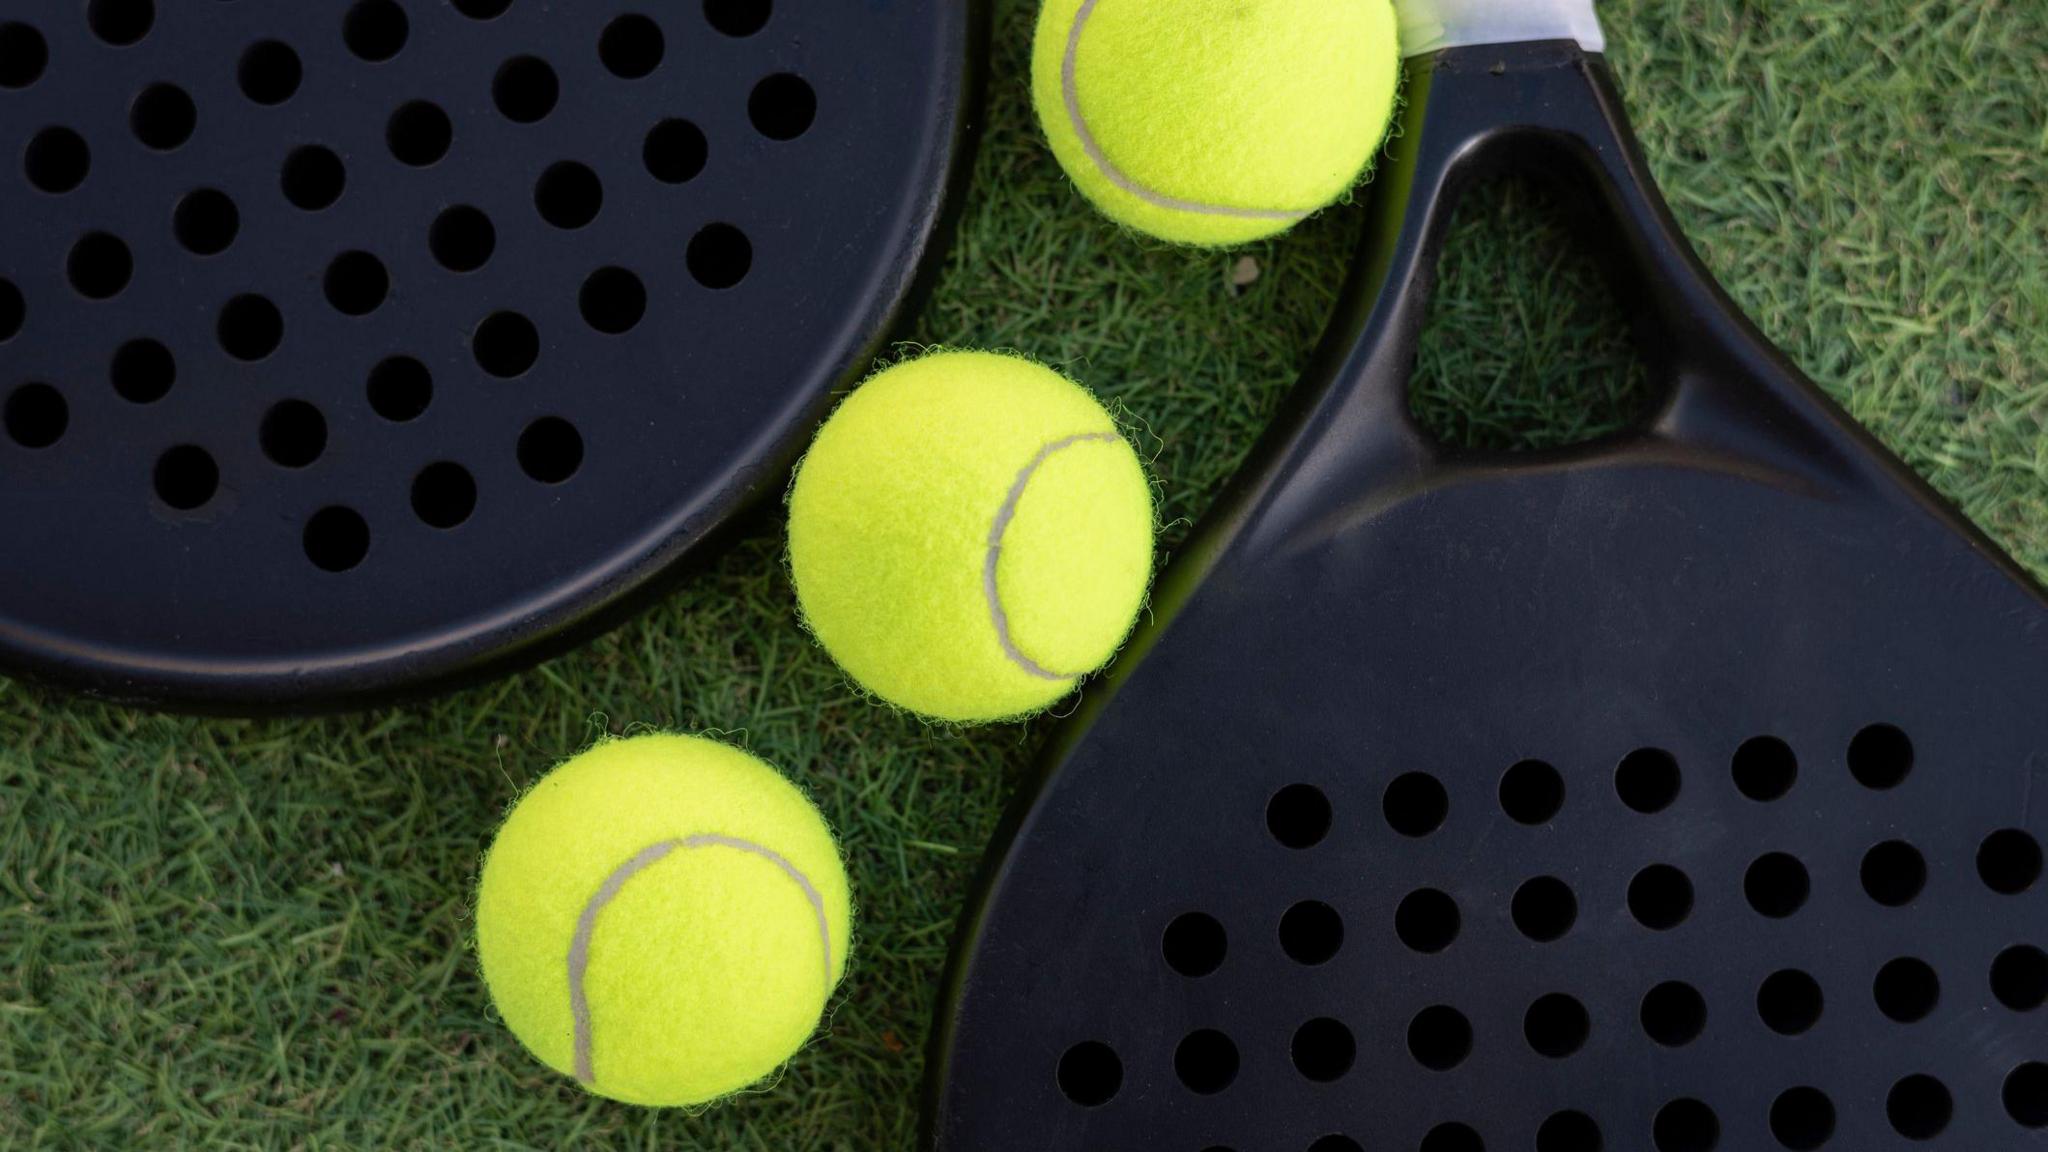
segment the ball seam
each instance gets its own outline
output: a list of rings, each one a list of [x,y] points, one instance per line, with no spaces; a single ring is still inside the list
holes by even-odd
[[[573,1032],[574,1075],[586,1088],[594,1085],[592,1018],[584,983],[589,961],[589,949],[599,916],[633,877],[676,851],[708,847],[727,847],[754,855],[775,864],[800,887],[816,915],[822,945],[824,986],[828,994],[832,985],[833,959],[829,922],[822,895],[804,873],[783,856],[761,844],[740,838],[710,833],[661,841],[647,846],[612,871],[581,910],[568,954],[567,969]]]
[[[984,563],[983,590],[1000,647],[1011,662],[1029,675],[1052,681],[1072,680],[1079,673],[1060,673],[1045,668],[1023,652],[1014,640],[998,586],[998,569],[1004,536],[1016,513],[1023,495],[1036,472],[1050,457],[1067,448],[1086,442],[1108,442],[1120,439],[1114,432],[1077,433],[1042,446],[1015,478],[991,526]]]
[[[1313,214],[1313,210],[1302,211],[1279,209],[1246,208],[1206,203],[1179,198],[1149,187],[1127,174],[1108,158],[1089,128],[1080,106],[1077,76],[1077,58],[1082,32],[1100,0],[1083,0],[1075,15],[1064,52],[1061,68],[1062,96],[1069,122],[1089,160],[1105,178],[1122,190],[1157,208],[1194,214],[1254,220],[1298,222]]]

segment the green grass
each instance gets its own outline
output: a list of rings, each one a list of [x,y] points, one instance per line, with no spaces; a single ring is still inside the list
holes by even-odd
[[[912,1144],[934,984],[981,849],[1047,725],[943,733],[863,704],[797,627],[774,539],[745,541],[645,617],[539,670],[425,705],[316,721],[228,722],[135,714],[0,681],[0,1147],[902,1150]],[[2034,571],[2048,574],[2048,17],[2037,0],[1620,0],[1602,6],[1626,100],[1678,216],[1742,306],[1845,406]],[[637,1110],[590,1099],[528,1060],[492,1018],[467,943],[474,864],[504,806],[556,760],[601,732],[639,725],[723,729],[790,770],[844,835],[863,914],[852,975],[826,1035],[772,1089],[698,1116]],[[1305,359],[1334,297],[1360,225],[1356,208],[1329,212],[1278,243],[1251,248],[1259,279],[1235,291],[1235,256],[1175,251],[1117,234],[1072,195],[1035,137],[1022,82],[1030,13],[1022,0],[1000,3],[990,125],[962,231],[916,339],[1021,348],[1070,368],[1147,427],[1174,547],[1245,453]],[[1529,190],[1510,185],[1467,206],[1421,362],[1418,408],[1438,433],[1460,443],[1528,447],[1613,428],[1646,399],[1597,286]]]

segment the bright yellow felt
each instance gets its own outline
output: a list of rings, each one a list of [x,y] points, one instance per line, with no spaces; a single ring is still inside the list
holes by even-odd
[[[813,903],[787,871],[762,855],[717,843],[676,849],[629,878],[597,914],[583,982],[590,1010],[591,1092],[636,1104],[690,1106],[726,1096],[772,1073],[809,1039],[845,967],[851,915],[847,882],[831,832],[804,795],[767,764],[727,744],[682,735],[650,735],[603,743],[559,766],[519,801],[486,855],[478,897],[477,946],[492,999],[515,1036],[544,1063],[568,1076],[576,1074],[568,956],[580,916],[611,874],[651,845],[708,834],[755,844],[782,857],[808,879],[825,907],[830,952]]]
[[[1165,240],[1199,245],[1229,245],[1271,235],[1340,198],[1369,171],[1394,113],[1400,69],[1397,24],[1392,0],[1044,0],[1035,36],[1032,79],[1034,103],[1054,154],[1080,190],[1111,219]],[[1065,76],[1072,47],[1072,106]]]
[[[810,629],[850,676],[885,701],[932,718],[979,723],[1029,714],[1055,702],[1115,653],[1142,606],[1151,573],[1154,528],[1150,486],[1137,458],[1106,411],[1082,388],[1034,362],[999,354],[954,352],[925,356],[877,374],[853,393],[826,423],[799,468],[789,501],[789,557],[803,615]],[[1006,649],[985,579],[991,536],[1015,483],[1032,469],[996,550],[996,594],[1015,654]]]

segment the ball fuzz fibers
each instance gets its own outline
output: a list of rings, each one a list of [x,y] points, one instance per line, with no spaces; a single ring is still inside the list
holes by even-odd
[[[1111,219],[1153,236],[1185,244],[1216,246],[1240,243],[1279,233],[1341,197],[1368,171],[1394,113],[1400,67],[1397,24],[1392,0],[1045,0],[1037,23],[1032,64],[1033,103],[1056,157],[1083,194]]]
[[[477,945],[490,995],[510,1030],[539,1060],[601,1096],[642,1105],[696,1105],[736,1092],[772,1073],[808,1040],[845,968],[851,916],[847,881],[832,834],[806,797],[768,765],[743,751],[709,739],[679,735],[650,735],[602,743],[559,766],[520,800],[488,849],[478,894]]]
[[[789,558],[803,616],[816,637],[850,676],[886,702],[935,719],[966,724],[1016,717],[1046,708],[1112,657],[1141,609],[1151,575],[1154,529],[1151,489],[1138,459],[1110,416],[1086,390],[1049,369],[1016,356],[949,351],[899,364],[869,379],[833,413],[800,466],[789,499]]]

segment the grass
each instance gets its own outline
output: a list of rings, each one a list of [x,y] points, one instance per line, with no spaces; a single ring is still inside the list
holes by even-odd
[[[936,979],[980,851],[1047,724],[937,731],[863,704],[797,627],[774,538],[746,540],[649,614],[575,653],[505,681],[413,707],[313,721],[232,722],[145,715],[0,682],[0,1145],[16,1149],[89,1147],[857,1150],[910,1147]],[[2048,86],[2048,10],[2032,0],[1616,0],[1602,5],[1621,87],[1678,216],[1742,306],[1847,408],[2036,573],[2048,575]],[[528,1060],[491,1016],[467,942],[474,864],[503,808],[531,781],[595,734],[640,725],[722,729],[783,766],[811,791],[844,838],[863,912],[855,968],[829,1029],[771,1089],[701,1115],[636,1110],[588,1098]],[[1239,256],[1181,252],[1118,235],[1071,194],[1033,132],[1023,81],[1030,12],[1023,0],[1000,2],[990,124],[963,227],[916,340],[1023,348],[1078,373],[1146,427],[1174,547],[1250,446],[1311,348],[1349,261],[1360,213],[1338,209],[1250,253],[1259,277],[1233,288]],[[1596,284],[1529,189],[1507,184],[1465,207],[1418,373],[1418,411],[1447,440],[1500,447],[1551,443],[1615,427],[1647,399]]]

